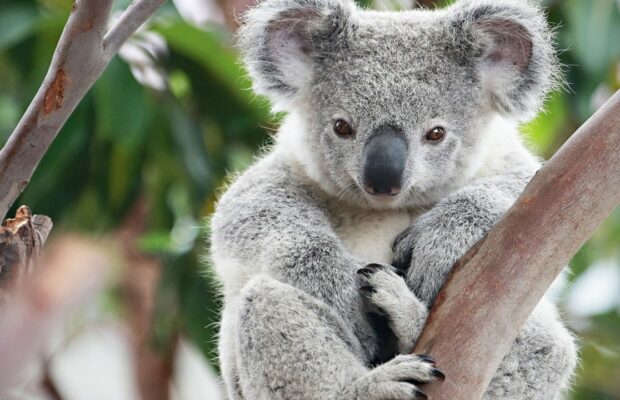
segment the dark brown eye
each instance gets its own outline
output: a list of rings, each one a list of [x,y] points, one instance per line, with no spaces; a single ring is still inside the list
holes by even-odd
[[[352,128],[345,120],[341,119],[337,119],[334,123],[333,128],[335,133],[339,136],[345,138],[353,137],[354,133]]]
[[[434,128],[428,131],[426,135],[426,139],[429,141],[436,142],[440,141],[444,138],[445,134],[445,129],[442,127],[434,127]]]

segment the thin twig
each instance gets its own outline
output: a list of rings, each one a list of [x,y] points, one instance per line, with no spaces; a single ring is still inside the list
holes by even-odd
[[[110,30],[104,37],[104,59],[109,61],[118,51],[124,42],[167,0],[143,0],[132,2]]]

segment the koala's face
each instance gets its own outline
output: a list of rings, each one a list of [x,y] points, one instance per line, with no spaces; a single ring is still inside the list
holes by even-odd
[[[459,59],[446,41],[443,24],[408,20],[395,22],[389,19],[366,24],[360,21],[356,30],[350,34],[347,45],[317,61],[310,92],[308,96],[311,106],[308,110],[310,128],[306,134],[312,135],[313,151],[326,172],[327,178],[335,182],[338,188],[357,198],[367,199],[371,205],[396,205],[422,201],[428,192],[451,184],[463,170],[465,159],[471,155],[480,135],[473,128],[483,106],[474,63],[466,59]]]
[[[269,96],[278,107],[300,114],[304,122],[302,141],[315,176],[335,195],[375,207],[395,207],[429,203],[459,184],[469,172],[470,164],[483,150],[482,125],[495,113],[503,113],[519,120],[533,115],[551,82],[555,64],[550,36],[541,12],[524,2],[480,0],[464,0],[445,10],[392,13],[363,11],[350,4],[331,0],[268,0],[251,13],[241,36],[247,65],[255,80],[255,90]]]

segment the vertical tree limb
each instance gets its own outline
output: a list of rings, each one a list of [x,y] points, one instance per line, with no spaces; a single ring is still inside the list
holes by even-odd
[[[44,80],[33,100],[7,142],[0,152],[0,219],[4,218],[9,208],[25,188],[40,161],[59,131],[80,101],[101,74],[121,45],[165,0],[135,0],[128,8],[113,28],[106,34],[108,21],[113,0],[76,0],[55,51],[50,67]]]
[[[104,37],[104,59],[106,63],[116,54],[124,42],[167,0],[141,0],[132,2],[110,30]]]
[[[414,351],[433,354],[448,378],[444,383],[432,384],[425,390],[431,399],[481,399],[494,373],[516,337],[519,330],[559,273],[600,224],[620,202],[620,92],[617,92],[594,116],[587,121],[543,167],[526,188],[515,204],[489,233],[456,264],[433,306],[425,328]]]

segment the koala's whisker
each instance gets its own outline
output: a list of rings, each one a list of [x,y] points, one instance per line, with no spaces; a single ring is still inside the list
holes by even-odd
[[[338,201],[342,200],[346,194],[351,193],[351,189],[357,186],[356,182],[355,181],[351,179],[349,183],[342,188],[339,192],[336,197]]]

